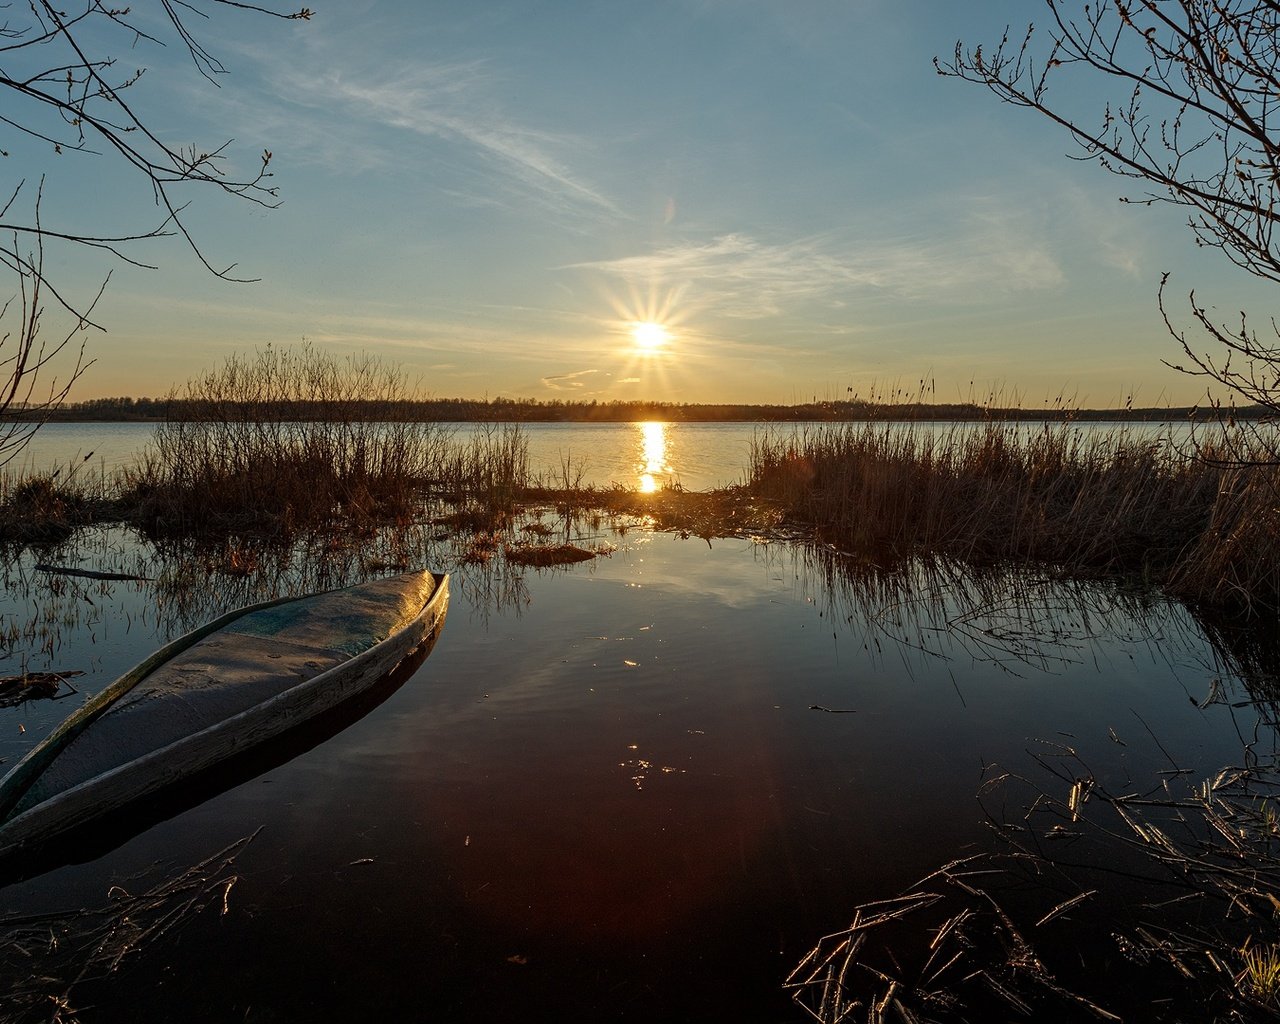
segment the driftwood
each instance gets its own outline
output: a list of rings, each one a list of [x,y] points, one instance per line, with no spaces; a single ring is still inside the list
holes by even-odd
[[[33,568],[37,571],[53,574],[104,580],[116,580],[146,582],[150,582],[151,578],[131,574],[57,566],[45,564],[36,564]]]
[[[41,698],[55,698],[63,683],[74,693],[78,692],[68,678],[83,675],[83,671],[75,670],[63,672],[50,672],[24,673],[19,675],[0,677],[0,707],[16,706],[29,700]]]

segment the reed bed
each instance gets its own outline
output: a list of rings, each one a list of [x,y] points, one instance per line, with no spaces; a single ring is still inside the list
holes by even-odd
[[[700,537],[816,535],[866,563],[890,567],[918,557],[944,557],[972,567],[1006,562],[1049,566],[1064,574],[1132,574],[1176,597],[1233,612],[1280,609],[1280,475],[1273,427],[1258,423],[1187,452],[1120,427],[1081,428],[1067,421],[1028,425],[1006,420],[953,424],[889,421],[820,424],[793,433],[756,435],[743,486],[702,493],[669,486],[653,494],[584,485],[584,464],[566,456],[557,474],[531,473],[528,437],[519,423],[485,423],[458,434],[439,424],[399,420],[410,389],[398,370],[369,357],[338,359],[304,345],[233,358],[174,393],[179,417],[159,425],[141,462],[91,493],[48,475],[0,485],[0,544],[58,542],[89,521],[125,521],[153,539],[197,537],[238,546],[247,539],[289,539],[318,532],[356,537],[386,526],[428,521],[462,534],[501,533],[522,508],[545,504],[567,521],[590,514],[634,517],[654,528]],[[233,571],[247,568],[234,552],[224,561]]]
[[[436,424],[386,421],[382,413],[403,398],[404,384],[398,372],[367,356],[339,360],[305,346],[295,350],[265,349],[248,358],[232,357],[221,368],[188,383],[183,394],[185,417],[160,424],[140,464],[123,472],[122,490],[132,521],[150,535],[177,535],[238,530],[286,535],[324,526],[337,519],[355,526],[415,515],[421,484],[437,474],[448,447],[446,433]]]
[[[466,443],[450,445],[437,462],[434,494],[456,505],[484,511],[490,515],[507,515],[513,512],[532,486],[529,459],[527,434],[518,423],[479,423]]]
[[[151,538],[223,540],[230,546],[319,534],[361,537],[388,525],[406,527],[428,520],[460,533],[501,529],[534,493],[528,466],[528,440],[519,424],[488,424],[461,442],[451,430],[438,424],[351,420],[331,408],[325,418],[300,421],[247,412],[233,405],[233,417],[162,423],[138,465],[124,470],[115,483],[117,519],[135,526]]]
[[[1193,454],[1116,429],[1080,429],[1068,424],[1027,425],[991,422],[955,425],[862,423],[819,426],[789,435],[765,433],[752,442],[747,488],[757,498],[774,502],[788,519],[815,528],[823,537],[862,559],[886,563],[922,555],[946,556],[979,565],[1003,561],[1036,562],[1088,573],[1138,573],[1178,596],[1217,605],[1275,609],[1280,600],[1280,466],[1251,463],[1250,452],[1204,445]]]
[[[121,514],[120,502],[105,474],[83,471],[91,454],[74,464],[39,473],[0,470],[0,546],[46,545],[64,542],[80,527]]]

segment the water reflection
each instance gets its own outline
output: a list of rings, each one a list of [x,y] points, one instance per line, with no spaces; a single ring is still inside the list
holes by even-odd
[[[645,422],[636,424],[640,432],[639,489],[640,493],[655,493],[673,471],[667,461],[667,424],[662,422]]]
[[[1065,578],[1033,566],[995,566],[979,568],[945,560],[916,559],[886,571],[818,544],[759,545],[757,557],[776,573],[791,574],[829,620],[901,663],[906,672],[926,675],[944,664],[982,665],[1014,677],[1054,676],[1092,664],[1101,671],[1120,649],[1126,661],[1140,654],[1145,661],[1188,676],[1199,689],[1186,691],[1193,704],[1202,708],[1212,703],[1252,707],[1265,722],[1280,724],[1280,637],[1263,623],[1231,620],[1163,598],[1155,590],[1128,582]]]
[[[1268,638],[1204,629],[1195,612],[1119,583],[1065,582],[1045,571],[983,571],[917,561],[887,572],[820,547],[717,540],[714,547],[641,530],[626,533],[613,557],[561,572],[509,566],[499,544],[489,560],[468,559],[473,529],[519,536],[529,523],[517,517],[499,525],[435,522],[334,547],[147,551],[138,571],[156,582],[112,585],[112,598],[34,573],[25,560],[8,570],[11,604],[25,579],[50,606],[76,656],[118,638],[119,654],[96,666],[99,683],[136,661],[168,632],[266,592],[341,585],[410,562],[453,572],[458,604],[425,677],[312,751],[155,827],[99,862],[7,888],[6,909],[33,913],[92,897],[160,860],[187,864],[269,822],[244,882],[204,933],[183,937],[181,971],[159,949],[152,960],[90,994],[103,1024],[137,1018],[139,999],[160,1020],[203,998],[211,1016],[241,1020],[245,1006],[286,1006],[307,992],[325,993],[315,1021],[387,1016],[423,1000],[445,1008],[442,1019],[503,1019],[535,999],[564,1018],[791,1020],[781,978],[818,937],[848,925],[851,908],[896,892],[955,855],[987,848],[988,812],[974,798],[992,763],[1042,783],[1060,766],[1033,737],[1070,745],[1090,758],[1089,774],[1119,793],[1144,789],[1170,762],[1208,772],[1240,759],[1240,739],[1268,738],[1252,701],[1274,692],[1277,648]],[[628,426],[627,479],[643,468],[661,488],[672,436],[661,423]],[[56,726],[61,708],[0,711],[0,758],[18,754],[20,720],[32,737]],[[44,561],[127,569],[131,560],[64,550]],[[255,968],[288,928],[292,950],[266,973]],[[1009,798],[1019,824],[1026,801]],[[575,519],[571,530],[603,529]]]

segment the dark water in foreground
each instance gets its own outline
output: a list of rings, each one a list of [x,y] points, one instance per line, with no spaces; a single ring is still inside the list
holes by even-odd
[[[947,860],[991,846],[977,792],[991,764],[1035,775],[1033,755],[1070,742],[1102,778],[1142,789],[1170,761],[1206,774],[1237,759],[1257,720],[1252,707],[1196,706],[1218,677],[1236,699],[1248,698],[1185,610],[1088,585],[916,574],[895,586],[824,577],[823,562],[789,546],[678,539],[631,530],[612,555],[563,571],[460,569],[443,637],[421,669],[368,713],[316,747],[183,811],[93,859],[0,888],[0,914],[13,915],[102,906],[113,884],[135,893],[256,831],[238,859],[225,913],[214,907],[136,952],[113,976],[72,990],[83,1020],[313,1021],[562,1019],[801,1021],[780,984],[820,936],[846,927],[853,905],[892,895]],[[47,663],[92,670],[83,687],[98,688],[180,625],[150,612],[152,585],[67,583]],[[11,762],[76,702],[0,709],[0,754]],[[33,615],[14,571],[6,595],[6,626]],[[93,855],[92,840],[78,839],[61,857]]]

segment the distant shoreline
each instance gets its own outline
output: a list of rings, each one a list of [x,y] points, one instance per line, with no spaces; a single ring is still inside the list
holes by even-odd
[[[550,402],[496,398],[491,400],[433,399],[387,403],[358,403],[355,410],[346,405],[343,415],[369,420],[410,422],[612,423],[646,421],[700,423],[761,422],[969,421],[1090,422],[1207,422],[1230,416],[1237,419],[1260,420],[1266,411],[1258,407],[1229,410],[1207,407],[1160,407],[1105,409],[987,407],[972,403],[912,403],[886,404],[857,401],[829,401],[794,405],[694,404],[643,402]],[[321,420],[330,418],[334,406],[323,402],[299,402],[280,407],[220,406],[216,409],[201,403],[178,399],[116,398],[92,400],[25,415],[22,410],[10,409],[0,422],[161,422],[170,420],[249,419],[264,415],[277,420]]]

